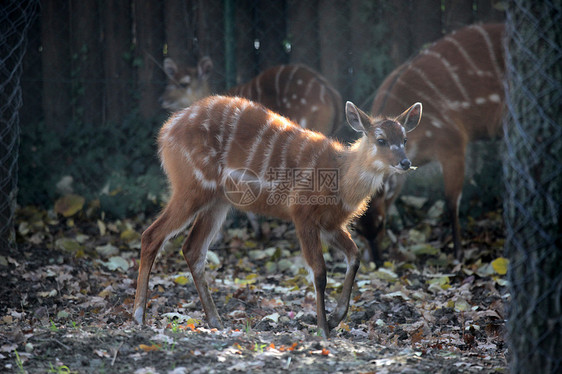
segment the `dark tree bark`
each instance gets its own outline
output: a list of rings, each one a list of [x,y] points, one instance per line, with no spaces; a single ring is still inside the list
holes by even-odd
[[[236,24],[235,28],[236,36],[236,84],[243,83],[251,79],[259,73],[259,69],[257,56],[257,52],[254,46],[254,42],[257,37],[255,31],[256,27],[255,10],[253,6],[254,0],[237,0],[235,12]]]
[[[410,1],[406,0],[397,0],[392,2],[392,5],[387,10],[388,14],[384,18],[393,22],[389,22],[390,31],[389,42],[391,46],[390,55],[396,67],[409,58],[412,53],[410,30]]]
[[[199,42],[199,47],[200,57],[207,56],[211,57],[214,67],[214,74],[212,74],[210,81],[211,86],[214,92],[221,92],[225,89],[226,85],[224,73],[225,69],[224,9],[223,0],[196,0],[197,17],[196,28],[196,35]]]
[[[342,0],[319,0],[319,7],[318,11],[319,17],[319,33],[321,64],[321,72],[339,91],[342,97],[350,97],[351,93],[351,89],[347,83],[348,54],[351,48],[349,42],[350,38],[348,16],[349,18],[349,5],[348,1]]]
[[[445,0],[444,20],[444,24],[445,34],[455,30],[474,22],[473,0]]]
[[[286,2],[283,0],[275,1],[261,1],[257,2],[257,8],[258,34],[257,36],[260,42],[259,56],[260,70],[276,65],[285,63],[289,60],[286,52],[285,52],[283,44],[286,38]]]
[[[167,48],[167,56],[172,58],[178,63],[194,66],[197,64],[198,57],[196,53],[194,44],[195,38],[194,29],[192,23],[192,12],[188,3],[184,0],[166,0],[164,3],[164,11],[165,33]]]
[[[23,69],[21,81],[23,105],[20,111],[20,121],[22,126],[28,126],[31,124],[38,124],[43,117],[42,98],[44,92],[40,89],[43,75],[41,60],[41,29],[41,23],[38,16],[28,30],[28,35],[33,36],[27,38],[27,49],[23,61]]]
[[[413,53],[417,53],[423,46],[439,39],[442,35],[441,10],[441,0],[417,0],[412,2],[411,25],[411,32]]]
[[[163,90],[165,81],[164,73],[158,65],[163,57],[163,50],[162,50],[164,38],[163,31],[163,17],[162,4],[157,2],[138,0],[133,0],[137,43],[137,57],[141,62],[137,75],[137,79],[139,95],[139,111],[142,116],[147,119],[152,117],[156,114],[160,107],[158,99]]]
[[[63,0],[47,0],[42,3],[41,20],[42,57],[43,83],[43,109],[46,127],[62,134],[70,122],[71,117],[70,92],[70,57],[68,23],[68,2]]]
[[[477,0],[477,12],[476,17],[478,22],[488,23],[501,22],[505,22],[505,12],[504,8],[506,4],[498,0]]]
[[[130,113],[132,106],[132,73],[131,69],[132,63],[125,58],[126,53],[130,52],[132,46],[131,23],[131,14],[130,3],[118,0],[106,0],[103,11],[104,42],[105,92],[104,98],[105,102],[105,115],[104,122],[106,121],[114,124],[122,121],[125,116]]]
[[[506,144],[504,170],[506,192],[504,204],[504,216],[506,224],[506,253],[510,260],[509,279],[511,302],[509,307],[507,327],[510,356],[510,368],[513,373],[560,373],[562,368],[562,223],[560,215],[562,211],[562,143],[562,110],[560,106],[562,67],[560,60],[562,40],[562,23],[553,15],[560,14],[562,6],[561,1],[543,2],[517,0],[510,3],[507,14],[507,31],[508,49],[506,66],[508,79],[507,104],[509,111],[504,127]]]
[[[287,10],[288,22],[287,21],[288,34],[291,42],[290,63],[302,63],[320,71],[318,28],[318,0],[305,1],[297,0],[288,0]]]
[[[73,91],[76,98],[73,113],[74,120],[81,124],[94,125],[100,126],[102,119],[102,105],[103,79],[102,58],[100,16],[100,12],[98,8],[98,2],[92,1],[70,0],[71,25],[72,71],[74,76],[73,83]]]

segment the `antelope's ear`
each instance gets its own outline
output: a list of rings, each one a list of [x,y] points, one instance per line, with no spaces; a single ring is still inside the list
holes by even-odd
[[[207,56],[203,56],[200,60],[198,64],[198,72],[199,78],[204,79],[204,80],[208,79],[213,69],[213,64],[211,58]]]
[[[366,133],[366,128],[370,125],[370,121],[369,116],[358,108],[351,102],[347,100],[346,105],[346,116],[348,124],[356,131],[359,132]]]
[[[401,114],[396,120],[403,125],[407,132],[412,131],[419,123],[421,119],[422,113],[422,104],[419,102],[417,102]]]
[[[171,79],[173,79],[178,70],[176,63],[170,58],[165,58],[164,61],[163,65],[165,74]]]

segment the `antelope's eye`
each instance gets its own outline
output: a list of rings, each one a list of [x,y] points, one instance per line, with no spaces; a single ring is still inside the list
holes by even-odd
[[[187,82],[181,82],[180,85],[182,88],[186,88],[189,87],[190,84]]]
[[[404,144],[405,146],[407,142],[407,138],[405,138],[404,140]]]
[[[381,146],[385,146],[387,145],[387,141],[384,139],[377,139],[378,144]]]

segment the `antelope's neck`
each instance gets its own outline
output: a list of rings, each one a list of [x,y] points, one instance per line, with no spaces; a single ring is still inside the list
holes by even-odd
[[[382,187],[385,174],[385,168],[376,159],[375,154],[372,150],[373,146],[369,144],[365,136],[364,136],[346,149],[340,168],[342,176],[340,182],[342,184],[341,191],[341,198],[345,205],[359,208],[377,191]]]

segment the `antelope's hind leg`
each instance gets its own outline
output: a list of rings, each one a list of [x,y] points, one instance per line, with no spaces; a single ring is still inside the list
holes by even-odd
[[[202,211],[198,214],[192,227],[188,237],[184,244],[182,249],[183,255],[189,267],[209,324],[212,327],[222,329],[223,326],[210,292],[205,276],[205,262],[208,249],[223,223],[225,219],[230,206],[222,201],[217,203]]]
[[[141,239],[141,254],[133,312],[135,321],[142,325],[145,321],[145,314],[150,273],[155,259],[158,252],[167,241],[187,227],[191,222],[197,211],[197,207],[193,206],[185,208],[185,204],[179,203],[173,196],[170,201],[159,218],[146,230],[143,233]]]

